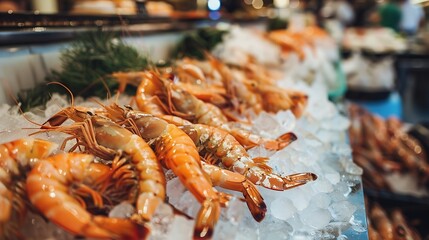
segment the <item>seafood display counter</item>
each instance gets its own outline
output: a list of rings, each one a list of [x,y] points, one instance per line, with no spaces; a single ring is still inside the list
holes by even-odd
[[[118,58],[124,52],[128,53],[121,63],[133,63],[118,67],[107,57],[97,59],[97,65],[104,60],[111,71],[104,76],[106,82],[86,93],[88,98],[76,97],[70,102],[65,95],[54,93],[45,101],[21,114],[17,106],[4,104],[0,108],[0,132],[1,146],[19,166],[16,173],[3,164],[3,168],[13,178],[13,182],[1,181],[7,192],[23,199],[26,204],[12,209],[13,217],[25,213],[24,208],[32,210],[21,220],[1,222],[1,234],[17,235],[16,229],[25,229],[19,233],[28,239],[89,237],[142,238],[150,231],[149,239],[190,239],[196,237],[219,239],[368,239],[368,235],[361,178],[362,169],[353,162],[347,131],[350,123],[339,107],[328,100],[327,74],[312,81],[293,82],[289,77],[298,75],[279,74],[265,64],[239,59],[244,65],[233,65],[231,56],[240,57],[238,43],[253,55],[252,59],[275,63],[280,55],[280,47],[243,29],[235,27],[225,33],[223,42],[215,47],[208,59],[201,60],[182,57],[174,60],[174,64],[147,67],[148,60],[119,39],[103,41]],[[94,62],[82,62],[89,57],[83,46],[95,46],[94,42],[70,45],[67,55],[62,55],[62,69],[53,75],[55,80],[71,90],[70,95],[84,92],[76,86],[82,82],[64,80],[68,76],[89,75],[94,73],[94,67],[78,72],[72,69],[90,65]],[[68,138],[63,150],[58,149],[48,158],[42,154],[41,159],[28,162],[27,155],[15,154],[37,143],[33,138],[40,138],[60,145]],[[104,177],[77,170],[77,166],[109,173]],[[77,225],[64,221],[73,216],[74,211],[85,217],[76,220]],[[95,48],[91,48],[95,56],[107,56],[111,53]],[[112,93],[118,89],[121,94],[105,99],[109,86]],[[91,155],[82,155],[61,152],[69,149]],[[76,155],[82,157],[81,165],[73,164]],[[44,201],[57,201],[55,209]],[[123,88],[126,84],[138,86],[137,90],[131,87]],[[30,140],[10,142],[19,139],[27,139],[31,133]],[[41,95],[27,95],[29,100]],[[272,37],[279,40],[283,33]],[[58,218],[57,210],[64,215]],[[89,88],[93,85],[82,83]]]

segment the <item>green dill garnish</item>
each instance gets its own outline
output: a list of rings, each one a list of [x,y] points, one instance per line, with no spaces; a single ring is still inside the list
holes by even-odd
[[[25,110],[45,104],[49,99],[51,93],[56,92],[65,93],[65,91],[61,86],[49,85],[53,87],[46,88],[46,83],[51,82],[60,82],[69,88],[75,96],[89,97],[96,96],[102,98],[106,97],[109,91],[113,94],[116,90],[119,84],[109,74],[119,71],[134,71],[143,70],[148,67],[149,61],[147,57],[140,55],[136,49],[127,45],[119,38],[112,33],[98,31],[96,32],[87,32],[80,35],[62,54],[60,58],[62,65],[62,71],[53,71],[51,75],[46,79],[47,82],[39,85],[32,89],[22,91],[18,94],[18,98]]]
[[[223,35],[228,32],[225,30],[220,30],[216,28],[210,27],[205,28],[201,28],[190,32],[186,34],[176,47],[173,53],[173,57],[179,59],[185,57],[190,57],[200,59],[200,60],[205,59],[205,52],[210,52],[218,43],[222,42]]]

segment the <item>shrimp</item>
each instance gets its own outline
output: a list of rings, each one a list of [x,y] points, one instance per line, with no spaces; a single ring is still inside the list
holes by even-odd
[[[203,62],[190,59],[184,59],[183,61],[177,62],[175,67],[173,70],[176,76],[175,83],[202,101],[211,103],[217,106],[225,106],[229,104],[226,98],[226,91],[221,81],[220,76],[213,68],[207,68],[207,62]],[[210,89],[210,91],[206,90]]]
[[[53,152],[58,146],[54,143],[40,139],[28,138],[21,139],[6,143],[0,145],[0,237],[12,238],[19,235],[19,226],[24,218],[28,207],[26,206],[27,198],[25,192],[25,177],[27,173],[38,160],[46,157],[53,153]]]
[[[221,200],[218,194],[212,187],[211,183],[204,175],[200,165],[198,153],[192,153],[193,140],[186,140],[188,136],[172,124],[165,123],[159,127],[158,122],[155,122],[156,129],[149,126],[150,122],[145,125],[150,129],[155,130],[157,138],[154,148],[158,155],[159,162],[150,148],[144,140],[137,135],[132,133],[126,129],[103,117],[97,116],[91,116],[82,123],[78,123],[74,126],[68,129],[65,127],[56,130],[76,135],[76,127],[81,130],[81,135],[79,141],[90,152],[101,157],[107,157],[111,154],[116,152],[111,149],[121,150],[132,156],[134,164],[140,173],[140,193],[137,203],[138,215],[141,215],[141,220],[146,221],[150,220],[157,207],[165,198],[165,178],[162,171],[161,163],[173,171],[196,198],[202,203],[202,207],[197,217],[194,235],[197,238],[206,238],[211,236],[215,224],[220,215],[220,208]]]
[[[139,183],[139,192],[136,202],[137,215],[132,216],[137,220],[142,221],[149,221],[152,217],[157,207],[161,203],[165,201],[165,186],[166,182],[162,167],[149,145],[141,138],[104,117],[89,114],[83,122],[78,122],[70,126],[56,127],[41,131],[57,131],[70,134],[78,139],[78,144],[70,150],[73,150],[79,146],[84,146],[86,151],[104,159],[110,159],[121,151],[130,156],[131,162],[135,167],[138,173]]]
[[[297,139],[296,135],[292,133],[285,133],[275,140],[265,139],[253,133],[242,124],[233,122],[229,122],[220,109],[213,105],[205,103],[191,95],[190,93],[179,89],[174,84],[164,83],[170,85],[173,92],[170,94],[172,99],[173,108],[189,115],[194,113],[194,118],[189,120],[193,122],[218,127],[230,133],[243,145],[247,148],[251,148],[262,144],[266,148],[270,150],[279,150],[289,145],[289,144]],[[172,114],[176,115],[174,110]]]
[[[136,103],[139,109],[142,111],[156,115],[161,115],[166,113],[166,110],[162,108],[162,102],[157,95],[157,92],[161,90],[163,86],[160,82],[150,80],[154,77],[154,74],[146,71],[147,72],[129,72],[125,73],[121,72],[115,73],[113,75],[120,83],[119,91],[122,92],[125,90],[125,86],[129,83],[137,86],[136,97]]]
[[[246,176],[254,183],[271,189],[280,190],[284,190],[304,184],[309,181],[317,178],[315,174],[309,173],[295,174],[282,178],[272,173],[272,169],[263,162],[257,164],[252,161],[246,151],[234,137],[226,132],[218,128],[200,124],[193,124],[176,116],[163,116],[164,120],[173,122],[175,124],[182,125],[181,128],[191,139],[185,141],[193,140],[194,144],[188,143],[188,145],[195,145],[200,149],[216,155],[225,167]],[[160,119],[153,116],[129,109],[123,109],[115,104],[105,108],[109,114],[109,117],[115,119],[115,121],[130,119],[135,123],[137,129],[140,129],[141,136],[148,141],[161,134],[159,129],[163,129],[159,124],[167,124]],[[238,167],[244,164],[245,167]]]
[[[210,177],[214,185],[222,187],[228,189],[242,192],[245,199],[247,205],[255,220],[259,222],[262,221],[265,216],[267,209],[263,199],[256,187],[250,181],[246,179],[243,175],[226,170],[213,165],[202,162],[203,169]]]
[[[271,168],[265,164],[266,159],[251,159],[247,152],[233,136],[222,130],[214,127],[200,124],[195,124],[191,125],[185,125],[180,128],[193,139],[196,146],[205,151],[210,155],[215,156],[214,162],[209,162],[215,164],[220,164],[228,169],[243,175],[253,183],[270,189],[282,191],[302,185],[317,179],[316,175],[312,173],[302,173],[294,174],[283,177],[278,176],[277,174],[273,173]]]
[[[116,106],[116,110],[122,111],[122,114],[114,115],[115,106],[112,108],[108,108],[112,118],[117,119],[121,117],[125,119],[132,119],[143,138],[148,140],[152,139],[155,151],[158,155],[158,159],[168,168],[172,170],[179,178],[182,183],[183,183],[202,205],[202,207],[197,216],[194,237],[199,238],[211,237],[215,225],[220,215],[221,196],[213,189],[212,184],[206,177],[201,165],[199,155],[193,141],[182,131],[174,125],[154,116],[129,110],[127,111]]]
[[[255,113],[259,113],[263,110],[262,103],[262,98],[250,89],[245,83],[245,82],[241,80],[246,78],[243,72],[235,69],[231,69],[216,59],[212,57],[210,59],[212,64],[219,72],[222,76],[222,79],[227,92],[234,110],[238,111],[241,115],[246,109],[252,109]]]
[[[199,123],[219,127],[230,133],[240,141],[240,143],[249,148],[263,144],[267,149],[274,150],[278,150],[287,146],[297,138],[293,133],[286,133],[274,140],[269,139],[265,139],[253,133],[239,124],[228,121],[227,117],[223,114],[221,109],[212,104],[203,102],[188,92],[182,89],[170,81],[155,73],[146,74],[139,87],[148,88],[147,90],[138,91],[136,97],[137,104],[140,110],[154,115],[158,117],[165,115],[175,115],[195,123]],[[154,102],[146,103],[148,99],[157,99],[158,110],[149,109],[145,106],[152,106]],[[136,73],[129,73],[131,81]],[[143,107],[139,106],[139,101],[142,102]]]
[[[385,212],[381,207],[380,205],[376,204],[375,203],[371,210],[370,215],[374,225],[381,237],[385,240],[390,240],[394,239],[394,229],[392,224],[387,216]]]
[[[372,225],[370,221],[368,221],[368,232],[369,240],[382,240],[381,236],[379,234],[376,230]]]
[[[265,203],[256,188],[249,182],[242,175],[224,170],[219,170],[214,166],[211,167],[203,163],[203,170],[210,172],[209,177],[214,176],[211,180],[226,188],[243,192],[247,203],[252,214],[257,221],[261,221],[265,215],[266,209]],[[162,144],[163,134],[169,134],[167,133],[163,133],[169,126],[173,129],[178,129],[173,125],[169,124],[165,121],[151,115],[129,109],[123,109],[114,104],[106,107],[109,117],[119,122],[124,121],[128,119],[132,121],[139,133],[145,140],[154,142],[155,146],[160,142]],[[199,156],[193,141],[192,139],[182,133],[178,136],[181,140],[173,140],[171,145],[177,146],[168,151],[174,151],[178,155],[185,154],[181,157],[186,158],[185,153],[190,156],[189,162],[193,162],[193,158],[199,160]],[[161,151],[156,153],[163,155],[163,150],[161,146]],[[227,179],[219,179],[220,176],[223,176]],[[172,135],[170,138],[173,139]]]
[[[415,239],[412,231],[406,222],[405,218],[402,213],[399,209],[394,209],[391,214],[391,216],[394,228],[395,234],[395,239],[402,240],[411,240]]]
[[[242,68],[235,68],[229,67],[212,57],[210,59],[213,65],[219,72],[222,75],[224,84],[232,103],[239,112],[243,112],[243,109],[252,109],[255,113],[259,113],[263,110],[269,112],[277,112],[281,110],[290,110],[294,113],[296,117],[300,117],[303,113],[308,101],[308,96],[302,92],[283,89],[275,85],[275,83],[271,77],[260,68],[256,67],[249,62],[249,65]]]
[[[164,131],[159,137],[158,141],[155,142],[155,150],[158,154],[158,158],[170,169],[177,175],[182,182],[202,205],[200,210],[197,215],[194,233],[194,238],[210,238],[213,233],[215,225],[220,215],[220,196],[213,188],[210,180],[206,178],[206,175],[202,169],[199,156],[195,146],[191,139],[181,130],[172,124],[167,124]]]
[[[51,221],[68,231],[74,234],[88,237],[112,239],[118,238],[127,239],[139,239],[146,236],[148,232],[144,227],[135,223],[128,219],[123,219],[109,218],[102,216],[95,216],[89,213],[81,204],[82,203],[68,194],[69,189],[75,184],[90,183],[97,182],[99,178],[105,174],[107,166],[101,163],[94,163],[94,156],[86,154],[74,153],[65,153],[55,155],[44,160],[40,160],[34,167],[29,174],[26,183],[28,196],[32,204],[45,216]]]
[[[377,170],[374,166],[372,162],[368,161],[365,157],[360,155],[355,152],[353,154],[353,159],[356,164],[364,169],[363,175],[363,179],[368,186],[371,185],[373,188],[380,189],[390,190],[391,188],[389,184],[386,180]]]

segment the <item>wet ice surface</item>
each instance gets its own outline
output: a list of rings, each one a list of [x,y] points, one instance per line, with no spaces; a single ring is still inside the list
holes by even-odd
[[[303,117],[296,119],[288,110],[273,115],[264,113],[256,117],[253,130],[266,137],[276,138],[280,134],[292,131],[298,136],[297,140],[285,149],[275,152],[259,147],[248,150],[252,157],[270,157],[269,165],[281,176],[301,172],[312,172],[318,175],[318,179],[303,186],[281,192],[258,187],[267,205],[268,209],[265,219],[260,223],[256,222],[248,211],[246,204],[235,197],[223,211],[214,231],[214,239],[346,239],[345,231],[357,234],[366,231],[365,223],[357,219],[362,219],[363,206],[357,205],[351,200],[351,196],[359,189],[362,170],[353,163],[351,157],[351,150],[346,140],[346,129],[349,123],[326,98],[326,93],[321,92],[319,86],[307,87],[301,89],[309,93],[309,105]],[[179,215],[174,215],[170,206],[165,204],[158,209],[153,220],[150,224],[152,231],[151,239],[191,239],[193,232],[193,221]],[[22,130],[23,127],[37,127],[18,114],[17,110],[4,105],[0,107],[1,120],[0,129],[1,143],[20,138],[35,130]],[[190,217],[195,217],[201,206],[172,173],[168,171],[167,192],[169,203]],[[25,226],[29,233],[38,232],[47,232],[38,239],[58,238],[58,234],[64,234],[63,239],[69,239],[69,235],[58,229],[52,224],[47,224],[33,216]],[[42,123],[50,116],[69,104],[69,103],[60,97],[54,96],[49,106],[45,111],[41,110],[25,114],[35,122]],[[111,216],[122,217],[128,216],[134,210],[131,205],[124,203],[111,211]],[[64,137],[56,134],[40,134],[36,136],[60,143]],[[216,189],[241,197],[241,193],[236,193],[219,188]],[[99,107],[93,101],[86,106]],[[122,104],[128,103],[130,99],[122,98]]]

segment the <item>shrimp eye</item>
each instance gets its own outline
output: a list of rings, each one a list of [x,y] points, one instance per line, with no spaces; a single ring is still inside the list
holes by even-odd
[[[87,114],[91,116],[94,116],[94,113],[90,112],[92,111],[87,111]]]
[[[133,108],[129,105],[124,105],[124,107],[128,110],[133,110]]]

